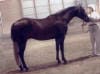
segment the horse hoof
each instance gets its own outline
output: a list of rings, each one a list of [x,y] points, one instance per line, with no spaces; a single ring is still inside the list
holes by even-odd
[[[22,67],[24,68],[23,71],[24,72],[28,72],[29,68],[26,66]]]
[[[21,73],[23,71],[23,67],[21,66],[19,66]]]
[[[67,62],[65,62],[62,64],[67,64]]]
[[[25,70],[21,69],[18,71],[22,72]]]
[[[26,72],[30,71],[28,70],[30,69],[26,67],[24,70]]]
[[[69,62],[66,60],[64,60],[63,64],[67,64]]]
[[[59,59],[58,64],[61,64],[61,61]]]

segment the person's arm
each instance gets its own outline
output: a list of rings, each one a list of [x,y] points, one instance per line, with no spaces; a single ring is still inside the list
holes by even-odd
[[[90,21],[93,22],[100,22],[100,19],[90,18]]]

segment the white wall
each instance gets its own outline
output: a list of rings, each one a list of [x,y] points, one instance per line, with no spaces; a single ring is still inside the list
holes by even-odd
[[[0,11],[2,14],[2,26],[0,26],[0,34],[10,34],[11,28],[12,23],[16,21],[17,20],[22,17],[21,11],[20,0],[6,0],[2,2],[0,2]]]

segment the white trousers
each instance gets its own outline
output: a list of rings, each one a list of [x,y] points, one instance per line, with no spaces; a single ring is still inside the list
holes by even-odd
[[[93,26],[89,26],[90,39],[91,40],[92,48],[93,55],[100,55],[100,29],[98,25],[91,25]]]

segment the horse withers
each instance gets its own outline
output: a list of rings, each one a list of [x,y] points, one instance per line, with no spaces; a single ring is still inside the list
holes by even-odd
[[[85,21],[85,22],[89,22],[89,19],[83,7],[79,6],[72,6],[54,14],[48,16],[48,17],[41,19],[24,18],[19,19],[18,21],[14,22],[11,28],[11,38],[13,42],[14,50],[15,57],[17,64],[19,67],[21,71],[28,71],[28,68],[24,60],[24,53],[26,45],[27,40],[31,38],[38,40],[44,40],[55,39],[56,45],[56,59],[58,63],[58,64],[62,62],[60,61],[59,57],[59,53],[61,50],[62,60],[65,65],[67,62],[67,61],[64,55],[64,42],[65,36],[68,30],[68,24],[72,19],[73,17],[77,17]]]

